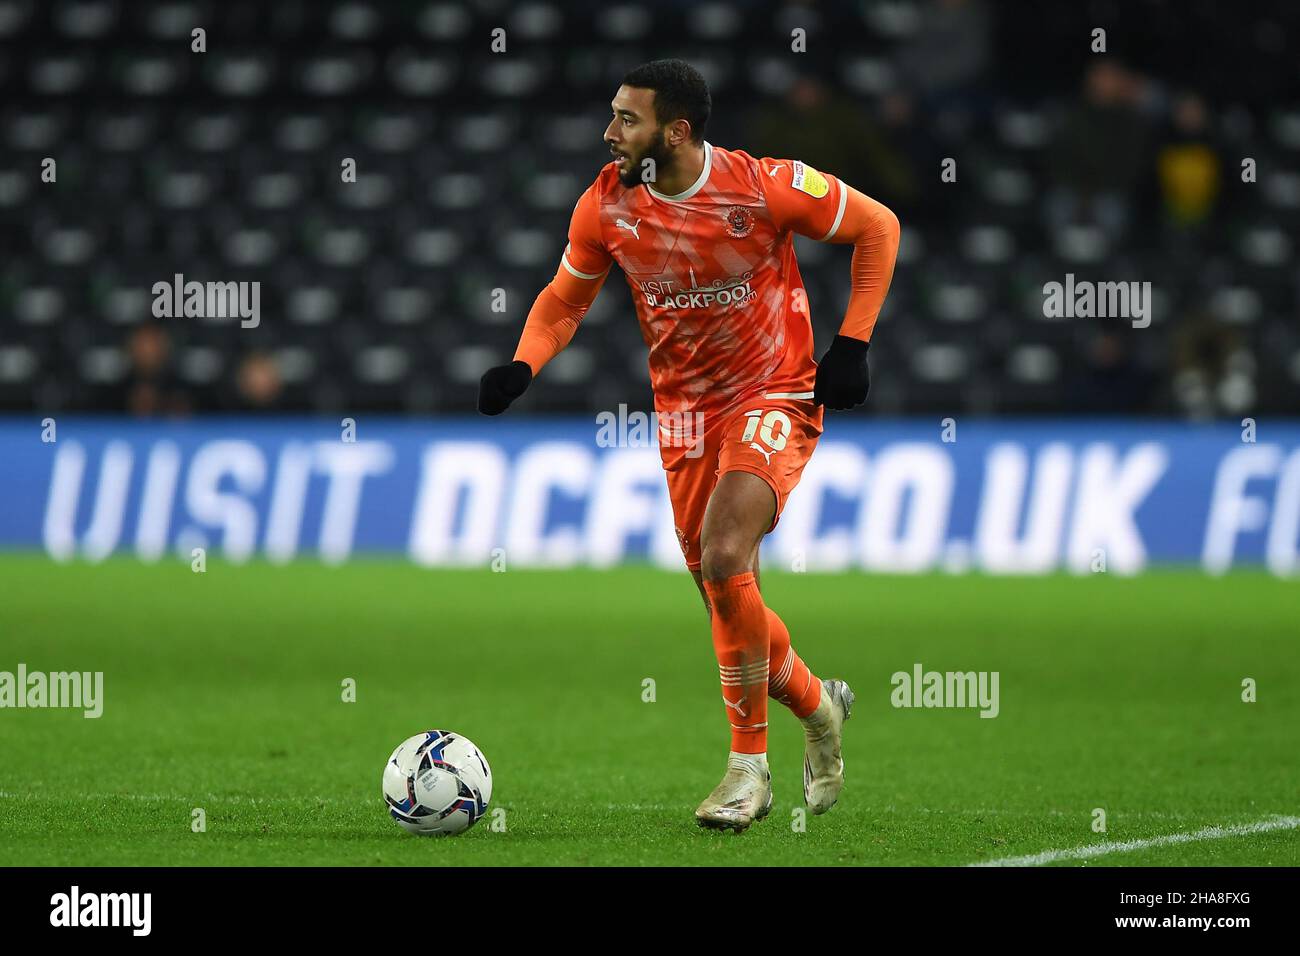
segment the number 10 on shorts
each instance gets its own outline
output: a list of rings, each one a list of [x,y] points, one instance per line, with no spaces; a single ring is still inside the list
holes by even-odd
[[[792,427],[790,419],[781,409],[759,410],[744,412],[748,422],[741,438],[742,443],[752,442],[756,434],[775,452],[784,448]]]

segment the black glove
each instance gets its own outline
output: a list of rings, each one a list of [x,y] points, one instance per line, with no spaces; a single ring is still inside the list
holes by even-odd
[[[478,403],[478,412],[487,415],[498,415],[505,411],[512,402],[523,394],[530,384],[533,376],[530,366],[525,362],[516,360],[510,364],[491,368],[481,376]]]
[[[862,404],[866,399],[869,389],[869,372],[866,356],[870,343],[850,337],[837,335],[818,365],[814,390],[814,402],[832,409],[843,410]]]

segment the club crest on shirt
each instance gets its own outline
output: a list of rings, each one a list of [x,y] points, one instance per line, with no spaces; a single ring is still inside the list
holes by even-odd
[[[742,206],[731,206],[724,213],[727,234],[733,238],[742,238],[750,234],[755,224],[755,218],[753,213],[749,208]]]

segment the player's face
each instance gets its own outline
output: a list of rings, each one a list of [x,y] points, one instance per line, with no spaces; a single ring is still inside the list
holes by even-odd
[[[621,182],[629,188],[654,180],[653,173],[662,170],[671,159],[666,127],[661,127],[656,120],[653,105],[654,91],[646,89],[620,86],[611,104],[613,117],[604,134],[604,139],[615,159]],[[655,161],[653,166],[645,165],[646,158]]]

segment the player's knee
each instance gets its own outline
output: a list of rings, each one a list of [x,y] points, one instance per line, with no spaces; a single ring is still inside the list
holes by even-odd
[[[750,566],[752,547],[734,537],[724,536],[718,540],[705,542],[702,552],[702,572],[705,580],[720,581],[753,570]]]

